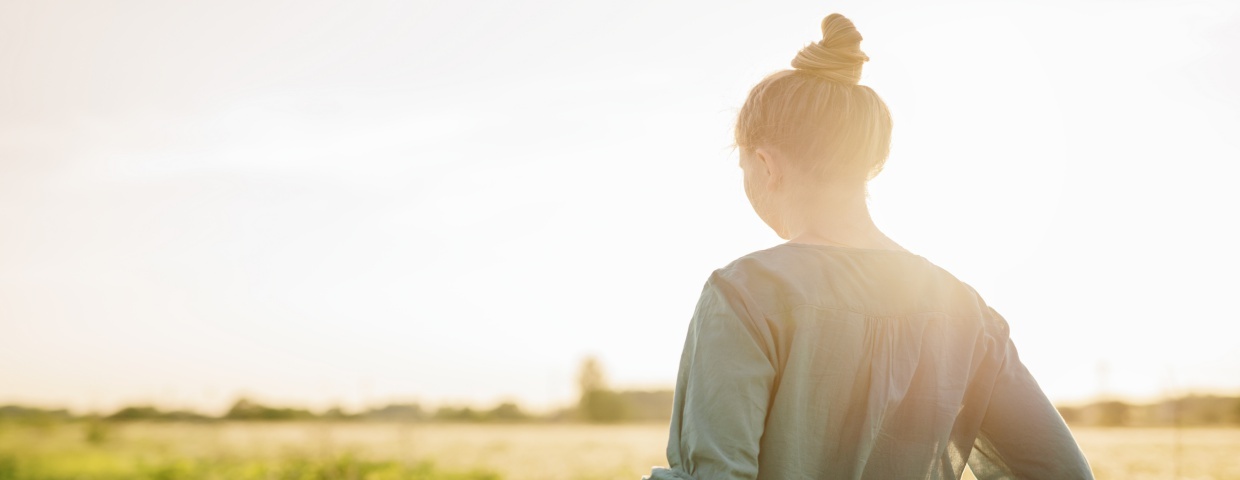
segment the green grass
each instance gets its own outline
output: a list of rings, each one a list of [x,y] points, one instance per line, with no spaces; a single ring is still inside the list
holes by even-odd
[[[160,458],[154,459],[124,458],[110,452],[76,452],[35,457],[20,457],[10,454],[0,455],[0,480],[60,480],[81,479],[104,480],[139,479],[146,480],[216,479],[223,480],[466,480],[500,480],[497,474],[479,471],[463,472],[446,472],[435,468],[433,464],[425,461],[412,465],[391,461],[364,460],[347,454],[325,459],[295,457],[271,460],[225,458],[209,459]]]
[[[0,425],[0,480],[312,480],[500,480],[498,473],[482,470],[451,471],[439,468],[430,460],[408,461],[369,458],[350,451],[314,452],[293,449],[280,454],[246,454],[243,449],[204,448],[196,452],[166,441],[127,437],[118,434],[107,424],[83,422],[32,426]],[[184,443],[192,445],[194,438],[186,438]]]

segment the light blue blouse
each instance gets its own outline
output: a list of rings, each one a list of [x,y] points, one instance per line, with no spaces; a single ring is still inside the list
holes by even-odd
[[[668,467],[654,467],[648,480],[780,479],[953,479],[961,477],[966,462],[978,479],[1092,479],[1090,468],[1063,420],[1018,358],[1005,319],[985,304],[973,289],[922,257],[906,252],[787,243],[746,255],[715,271],[707,280],[689,326],[679,368],[667,450]]]

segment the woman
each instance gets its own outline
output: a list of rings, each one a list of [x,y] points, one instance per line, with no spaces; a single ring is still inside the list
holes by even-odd
[[[756,213],[787,243],[746,255],[715,271],[706,282],[690,324],[679,368],[667,453],[670,468],[655,467],[648,479],[921,479],[960,478],[966,463],[979,479],[1092,479],[1089,466],[1059,414],[1020,361],[1004,319],[963,282],[885,236],[872,222],[865,204],[865,183],[879,173],[888,155],[892,122],[886,105],[871,88],[857,84],[866,55],[858,48],[862,38],[849,19],[834,13],[822,20],[823,39],[800,50],[790,69],[770,75],[753,88],[739,113],[735,132],[746,193]]]

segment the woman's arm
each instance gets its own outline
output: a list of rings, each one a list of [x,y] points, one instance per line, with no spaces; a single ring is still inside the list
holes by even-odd
[[[759,447],[776,369],[766,347],[770,333],[761,322],[754,321],[738,304],[737,292],[715,274],[705,285],[690,324],[680,363],[667,448],[668,468],[655,468],[648,480],[724,479],[754,479],[758,472]]]
[[[1019,358],[1014,344],[1009,338],[1006,343],[1005,357],[995,382],[988,408],[982,423],[980,432],[968,461],[971,470],[979,480],[1037,479],[1090,480],[1094,478],[1090,467],[1064,421]]]

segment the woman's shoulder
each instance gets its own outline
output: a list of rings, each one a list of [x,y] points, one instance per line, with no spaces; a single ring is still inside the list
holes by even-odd
[[[905,273],[917,270],[941,270],[921,256],[905,251],[864,249],[788,242],[751,252],[735,259],[714,271],[715,275],[744,284],[754,282],[782,282],[803,283],[826,282],[831,283],[857,281],[859,276],[870,276],[879,271],[899,270]]]
[[[862,249],[808,244],[784,243],[740,256],[712,273],[710,282],[726,284],[725,288],[745,297],[765,311],[784,310],[802,305],[849,310],[869,315],[884,315],[939,310],[949,313],[975,314],[988,308],[974,289],[945,270],[923,257],[906,251]]]

